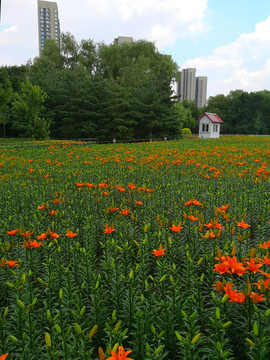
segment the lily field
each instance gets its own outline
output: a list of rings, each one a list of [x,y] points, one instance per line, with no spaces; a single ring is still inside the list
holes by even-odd
[[[151,360],[270,359],[270,137],[225,137],[215,140],[200,140],[196,138],[187,138],[176,141],[101,145],[82,142],[53,141],[43,142],[0,141],[0,359],[15,360]]]

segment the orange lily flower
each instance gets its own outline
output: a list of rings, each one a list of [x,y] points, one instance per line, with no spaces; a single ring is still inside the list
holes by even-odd
[[[37,239],[43,240],[46,239],[47,235],[47,233],[42,233],[41,235],[37,236]]]
[[[70,230],[69,229],[65,235],[69,237],[69,238],[73,238],[73,237],[77,236],[77,233],[74,233]]]
[[[253,303],[256,304],[263,301],[265,298],[263,294],[260,294],[255,292],[251,292],[250,297],[251,298]]]
[[[198,201],[195,199],[194,200],[190,200],[185,203],[186,206],[191,206],[193,204],[194,205],[201,206],[202,204]]]
[[[183,203],[187,206],[191,206],[193,203],[193,201],[191,200],[189,201],[188,201],[185,203]]]
[[[50,237],[54,239],[55,238],[59,238],[61,234],[58,234],[54,232],[50,231],[49,230],[48,234]]]
[[[128,184],[128,187],[131,189],[135,189],[137,187],[133,184]]]
[[[241,222],[237,222],[236,225],[237,226],[243,228],[241,229],[245,229],[251,226],[252,225],[248,225],[247,222],[246,224],[242,218]]]
[[[244,304],[245,300],[245,296],[244,296],[243,292],[239,292],[235,289],[233,289],[233,287],[234,285],[230,283],[226,283],[226,284],[223,289],[224,292],[229,295],[229,301],[231,302],[235,302],[240,304]]]
[[[108,211],[115,212],[119,210],[119,208],[118,207],[114,207],[110,206],[108,209]]]
[[[218,212],[219,214],[224,213],[225,213],[228,208],[229,204],[225,205],[224,205],[218,208]]]
[[[207,231],[205,235],[202,235],[202,237],[205,237],[208,241],[210,239],[211,240],[216,237],[215,236],[214,232],[208,231]]]
[[[261,263],[257,264],[256,265],[255,260],[256,259],[252,258],[251,257],[250,262],[247,262],[249,266],[246,268],[250,271],[254,273],[252,274],[256,274],[259,270],[259,269],[262,265]]]
[[[244,304],[245,300],[245,294],[244,296],[243,292],[238,292],[235,290],[234,292],[229,294],[229,301],[231,302],[235,302],[240,304]]]
[[[35,239],[34,241],[30,241],[30,247],[37,248],[43,245],[43,243],[41,242],[37,242]]]
[[[135,200],[135,204],[139,206],[140,206],[144,203],[143,202]]]
[[[192,215],[188,216],[188,217],[191,221],[195,221],[200,219],[196,217],[195,217]]]
[[[36,208],[39,210],[44,210],[46,207],[46,205],[44,204],[41,205]]]
[[[33,233],[34,232],[27,231],[21,234],[27,239],[31,238],[30,237]]]
[[[127,191],[123,188],[121,187],[115,187],[121,192]]]
[[[5,360],[7,358],[8,354],[7,352],[6,354],[4,354],[0,356],[0,360]]]
[[[43,245],[43,243],[41,242],[37,242],[35,239],[34,241],[30,241],[26,242],[26,240],[23,245],[20,246],[24,247],[28,249],[31,249],[31,247],[36,248],[37,248]]]
[[[265,255],[264,259],[261,259],[262,264],[270,266],[270,257],[266,257]]]
[[[270,246],[270,240],[267,242],[263,242],[263,244],[259,244],[258,247],[264,249],[264,250],[269,248]]]
[[[128,215],[130,213],[130,209],[122,209],[122,210],[118,212],[123,215]]]
[[[8,231],[7,234],[10,235],[15,236],[19,230],[20,229],[16,229],[14,230]]]
[[[123,347],[121,346],[119,346],[118,353],[117,353],[112,350],[111,353],[112,356],[106,359],[107,360],[131,360],[133,359],[126,357],[133,351],[125,351]]]
[[[158,249],[154,249],[153,252],[150,253],[153,254],[157,257],[160,257],[166,254],[163,253],[167,250],[165,248],[163,249],[161,244],[160,244]]]
[[[237,274],[240,276],[241,276],[245,273],[245,269],[242,263],[237,261],[237,259],[234,255],[233,257],[226,256],[226,261],[223,262],[223,264],[229,266],[229,270],[230,269],[232,274],[236,273]]]
[[[253,284],[256,285],[257,285],[259,291],[264,291],[262,290],[268,289],[269,285],[269,283],[270,279],[265,279],[267,280],[260,280],[256,283]]]
[[[226,273],[230,273],[231,275],[230,269],[229,271],[229,266],[224,264],[225,263],[220,263],[222,264],[216,264],[214,267],[213,271],[217,271],[218,272],[222,275]]]
[[[181,231],[182,228],[183,230],[183,227],[181,227],[181,222],[180,224],[176,226],[176,225],[173,224],[171,228],[170,226],[169,229],[170,229],[174,232],[177,233]]]
[[[105,223],[105,228],[104,233],[109,234],[113,232],[114,231],[116,230],[112,227],[110,227],[106,224]]]
[[[6,260],[5,262],[6,266],[7,264],[9,268],[13,268],[15,266],[19,266],[18,261],[10,260]]]
[[[58,212],[58,210],[53,210],[47,213],[52,214],[50,215],[55,216]]]
[[[56,199],[52,201],[52,203],[57,204],[59,204],[60,200],[58,199]]]
[[[84,185],[85,184],[79,182],[74,184],[78,187],[83,187]]]
[[[222,229],[222,225],[219,223],[217,222],[212,225],[217,229],[220,230]]]

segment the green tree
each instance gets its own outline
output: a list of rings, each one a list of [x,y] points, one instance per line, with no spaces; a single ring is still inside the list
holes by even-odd
[[[60,50],[64,60],[64,66],[67,68],[73,68],[79,64],[79,45],[73,35],[69,33],[62,33],[61,36],[61,48]]]
[[[185,99],[182,101],[182,105],[183,105],[185,109],[189,109],[190,111],[191,116],[193,119],[194,120],[193,125],[194,125],[196,121],[199,117],[201,113],[200,109],[197,106],[195,101],[193,100],[189,100]]]
[[[43,90],[42,91],[38,85],[32,85],[29,81],[25,81],[27,82],[21,84],[21,89],[20,93],[15,93],[13,102],[12,103],[12,107],[14,118],[13,127],[18,130],[22,136],[32,137],[38,140],[45,139],[49,137],[49,131],[50,121],[44,117],[42,117],[42,113],[44,109],[43,104],[46,98],[46,95]]]
[[[80,42],[79,49],[78,59],[80,66],[87,70],[90,74],[94,74],[96,72],[97,68],[96,61],[97,63],[97,47],[92,40],[88,39],[90,40],[83,40]]]
[[[181,124],[180,129],[185,128],[194,129],[196,125],[196,122],[192,115],[190,108],[184,106],[183,102],[176,102],[174,107],[173,112],[178,116],[180,124]]]
[[[224,94],[220,94],[213,97],[208,98],[208,103],[205,109],[205,111],[215,113],[221,118],[224,122],[221,127],[221,132],[226,133],[231,133],[231,134],[235,133],[235,121],[237,121],[237,115],[234,110],[232,104],[232,98],[228,95],[229,96],[222,95]]]
[[[10,114],[10,104],[12,99],[12,95],[13,93],[11,84],[8,78],[8,76],[7,72],[4,68],[1,72],[0,81],[0,122],[3,126],[3,136],[5,137],[6,133],[5,132],[5,127],[7,124],[9,120]]]
[[[153,43],[140,41],[129,44],[115,45],[94,44],[92,40],[83,40],[78,44],[72,34],[62,34],[62,42],[60,50],[53,41],[46,41],[44,50],[41,56],[35,60],[29,70],[29,78],[32,83],[40,86],[46,92],[47,97],[44,103],[46,116],[52,119],[51,134],[58,137],[97,137],[103,140],[115,138],[125,139],[133,137],[143,137],[176,136],[180,133],[179,119],[172,111],[173,106],[171,84],[177,73],[177,66],[170,56],[161,54],[157,51]]]

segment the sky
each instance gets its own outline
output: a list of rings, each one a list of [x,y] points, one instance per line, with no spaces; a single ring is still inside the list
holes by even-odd
[[[221,94],[228,95],[230,91],[241,89],[248,92],[254,92],[264,90],[270,90],[270,0],[112,0],[57,0],[61,32],[70,32],[79,43],[82,39],[90,39],[97,43],[111,44],[117,36],[131,36],[135,41],[141,39],[154,42],[160,53],[171,55],[173,60],[178,64],[179,70],[191,67],[196,69],[196,76],[208,76],[207,97],[214,96]],[[38,39],[37,0],[1,0],[2,5],[0,29],[0,66],[8,66],[25,64],[29,60],[38,56]]]

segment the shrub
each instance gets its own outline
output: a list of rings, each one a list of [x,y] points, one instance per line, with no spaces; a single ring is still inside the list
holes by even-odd
[[[183,128],[182,131],[182,135],[191,135],[192,133],[190,129],[188,128]]]

